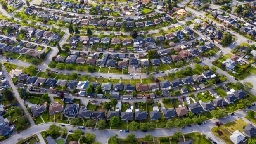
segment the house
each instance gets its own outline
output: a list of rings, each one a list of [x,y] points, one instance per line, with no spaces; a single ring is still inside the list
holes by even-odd
[[[96,63],[96,59],[94,58],[89,58],[86,60],[86,64],[91,65],[95,65]]]
[[[121,112],[121,120],[124,121],[132,121],[133,119],[133,112]]]
[[[176,115],[175,109],[162,109],[163,114],[165,119],[169,119],[175,117]]]
[[[8,123],[7,124],[3,116],[0,116],[0,135],[5,137],[12,133],[13,129],[14,128],[10,127]]]
[[[78,82],[74,80],[69,80],[67,84],[67,89],[71,90],[75,90],[77,86]]]
[[[217,76],[210,70],[208,70],[204,72],[203,71],[202,76],[205,76],[203,77],[207,79],[211,78],[215,78]]]
[[[66,57],[60,56],[62,55],[57,55],[56,59],[55,57],[55,62],[65,62]]]
[[[118,61],[118,68],[123,69],[127,68],[128,66],[128,62],[126,61]]]
[[[101,119],[99,120],[105,119],[105,115],[104,111],[94,111],[91,116],[92,119],[96,119],[98,120]]]
[[[170,94],[168,90],[162,90],[162,93],[163,97],[170,97]]]
[[[153,93],[155,90],[159,90],[159,84],[157,83],[150,83],[148,84],[149,90],[151,90]]]
[[[51,103],[49,107],[49,114],[61,113],[63,110],[63,105],[62,105],[58,103]]]
[[[170,90],[171,88],[171,83],[167,80],[163,80],[165,81],[161,81],[159,84],[161,89],[164,90]]]
[[[159,111],[150,111],[150,114],[149,114],[152,121],[155,121],[161,118],[161,115]]]
[[[204,76],[200,75],[193,75],[192,77],[195,82],[200,83],[205,81],[205,80]]]
[[[194,114],[199,114],[203,112],[203,109],[199,103],[191,103],[193,104],[188,104],[188,109]]]
[[[81,107],[78,114],[78,118],[80,118],[85,119],[83,118],[87,119],[90,119],[92,114],[92,111],[90,110],[86,110],[88,109],[84,106],[81,106]]]
[[[247,96],[247,93],[243,90],[238,90],[234,92],[235,97],[237,97],[237,99],[241,99]]]
[[[107,60],[106,66],[109,67],[116,67],[116,60],[112,59],[108,59],[110,60]]]
[[[245,139],[245,137],[242,133],[237,130],[235,132],[234,131],[230,137],[230,140],[235,144],[239,144],[241,142]]]
[[[21,73],[22,75],[22,70],[16,69],[12,69],[10,72],[11,79],[12,78],[19,76]]]
[[[79,105],[77,104],[66,104],[66,106],[63,112],[63,114],[67,117],[75,117],[77,114]]]
[[[112,84],[108,82],[109,83],[102,83],[101,88],[104,92],[106,91],[110,91],[112,88]]]
[[[124,86],[124,90],[127,92],[131,92],[135,90],[135,86],[134,86],[130,84],[125,84]]]
[[[221,98],[217,98],[213,100],[212,101],[215,107],[222,107],[226,105],[227,105],[227,103],[224,99],[220,97]]]
[[[225,65],[226,70],[228,70],[233,71],[236,65],[236,62],[230,59],[227,59],[221,63],[224,65]]]
[[[188,112],[188,111],[187,107],[183,106],[185,107],[179,107],[175,109],[177,114],[177,116],[181,117],[179,116],[185,116]]]
[[[256,128],[251,124],[247,124],[245,128],[244,127],[244,132],[242,132],[246,135],[244,136],[251,137],[255,137],[256,135]]]
[[[161,63],[160,59],[151,59],[151,63],[153,66],[157,66],[161,65]]]
[[[34,105],[30,107],[31,112],[34,118],[35,117],[36,117],[43,113],[46,109],[47,107],[47,103],[42,104],[44,105]]]
[[[183,77],[181,81],[185,84],[191,85],[194,84],[194,81],[192,77],[190,76],[188,76],[184,78]]]
[[[49,78],[45,80],[47,81],[44,82],[44,85],[48,86],[53,87],[56,85],[57,81],[57,80],[53,78]]]
[[[34,84],[35,86],[40,87],[42,84],[43,86],[46,80],[45,78],[37,78],[37,79]]]
[[[58,86],[62,87],[66,86],[67,82],[66,80],[61,80],[59,79],[56,84]]]
[[[77,55],[69,55],[65,60],[66,63],[75,63],[76,59],[77,59]]]
[[[110,119],[115,116],[119,118],[120,116],[120,115],[119,111],[108,111],[107,116],[107,120],[111,120]]]
[[[140,92],[142,91],[145,92],[149,90],[149,88],[147,84],[137,83],[136,86],[136,90]]]
[[[110,91],[109,95],[110,93],[110,99],[115,99],[120,100],[120,96],[119,92],[115,91]]]
[[[147,112],[143,111],[136,111],[135,114],[135,120],[137,121],[146,120],[147,118]]]
[[[183,84],[180,78],[178,78],[174,80],[171,82],[172,87],[176,88],[177,87],[184,85]]]
[[[32,84],[30,85],[34,84],[37,79],[37,77],[33,76],[31,77],[27,77],[26,82],[26,84]]]
[[[26,80],[28,76],[28,74],[20,74],[18,77],[18,82],[22,82],[26,81]]]
[[[182,94],[187,93],[189,92],[187,88],[188,87],[182,87],[184,88],[180,88],[182,89],[180,90]]]
[[[204,111],[210,111],[214,109],[214,104],[211,102],[200,102],[200,104],[202,107]]]
[[[237,96],[236,98],[234,94],[228,94],[225,98],[226,102],[230,104],[232,104],[237,100]]]
[[[217,96],[217,92],[213,89],[210,89],[208,90],[211,95],[215,97]]]
[[[116,91],[123,91],[124,87],[125,86],[121,83],[117,83],[113,85],[113,89]]]
[[[78,90],[83,90],[87,88],[89,84],[89,81],[79,81],[76,88]]]
[[[76,59],[76,63],[79,64],[85,64],[86,61],[85,58],[81,57],[79,57]]]

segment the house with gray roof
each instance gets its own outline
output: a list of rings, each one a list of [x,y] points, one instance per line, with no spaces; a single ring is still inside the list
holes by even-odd
[[[233,104],[238,98],[233,94],[228,94],[225,98],[226,102],[230,103],[228,104]]]
[[[77,114],[79,106],[78,104],[66,104],[66,106],[63,112],[63,114],[67,117],[75,117]]]
[[[81,107],[78,113],[78,118],[80,118],[85,119],[83,118],[87,119],[90,119],[92,114],[92,111],[90,110],[86,110],[88,109],[84,106],[81,106]]]
[[[215,107],[222,107],[228,104],[223,98],[219,97],[220,98],[217,98],[213,100],[212,101]]]
[[[111,120],[110,119],[115,116],[119,118],[120,116],[120,115],[119,111],[108,111],[107,116],[107,120]]]
[[[199,114],[203,112],[204,111],[200,104],[198,103],[191,103],[193,104],[188,104],[188,107],[190,111],[194,114]]]
[[[234,92],[235,97],[237,97],[237,99],[241,99],[247,96],[247,93],[243,90],[238,90]]]
[[[57,81],[56,79],[52,78],[48,78],[45,82],[44,84],[47,86],[54,87],[56,85]]]
[[[112,88],[112,83],[108,83],[110,82],[106,83],[102,83],[101,85],[101,89],[104,91],[110,91]]]
[[[251,124],[247,124],[245,128],[244,127],[244,132],[243,133],[248,137],[255,137],[256,135],[256,128]]]
[[[147,112],[143,111],[136,111],[135,114],[135,120],[137,121],[146,120],[147,118]]]
[[[91,116],[92,119],[105,119],[105,113],[102,111],[94,111]]]
[[[76,59],[77,59],[77,55],[69,55],[65,60],[66,63],[75,63]]]
[[[161,118],[161,115],[159,111],[150,111],[150,113],[149,114],[152,121],[155,121]]]
[[[159,90],[159,84],[157,83],[149,83],[148,85],[149,89],[153,92],[156,90]]]
[[[124,121],[132,121],[133,119],[133,112],[121,112],[121,120]]]
[[[201,102],[200,104],[202,107],[204,111],[210,111],[214,109],[215,108],[213,103],[211,102]]]
[[[67,85],[67,89],[71,90],[75,90],[77,86],[78,82],[74,80],[69,80],[71,81],[68,81]]]
[[[168,108],[170,109],[162,109],[163,114],[165,119],[169,119],[175,117],[176,115],[175,109]]]
[[[113,89],[116,91],[123,91],[124,87],[125,86],[121,83],[117,83],[113,84]]]
[[[27,77],[26,84],[34,84],[37,79],[37,77],[33,76],[29,76],[31,77]]]
[[[33,117],[37,117],[38,116],[44,112],[45,112],[47,107],[47,103],[46,103],[42,105],[34,105],[30,107],[31,112],[33,116]]]
[[[164,90],[170,90],[171,88],[171,83],[167,80],[163,80],[165,81],[161,81],[159,84],[161,89]]]

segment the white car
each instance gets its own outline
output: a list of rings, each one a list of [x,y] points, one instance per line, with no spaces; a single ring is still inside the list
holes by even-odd
[[[119,132],[123,132],[123,130],[119,130]]]

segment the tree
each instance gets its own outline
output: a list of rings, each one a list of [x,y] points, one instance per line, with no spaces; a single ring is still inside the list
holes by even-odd
[[[21,98],[24,99],[26,99],[27,98],[29,94],[26,90],[27,89],[22,88],[20,90],[19,88],[19,93]]]
[[[94,121],[90,119],[86,121],[85,126],[88,127],[94,127],[95,125]]]
[[[148,53],[148,58],[151,59],[159,58],[158,52],[155,50],[149,50]]]
[[[70,124],[73,125],[78,125],[79,123],[79,118],[73,118],[70,120]]]
[[[129,125],[129,130],[138,130],[139,126],[139,123],[135,122],[137,121],[132,121]]]
[[[169,129],[174,127],[174,122],[170,120],[168,120],[166,124],[166,128],[170,128]]]
[[[66,66],[62,63],[57,63],[56,68],[59,69],[64,69],[65,67]]]
[[[29,8],[30,5],[31,4],[27,1],[26,0],[26,4]]]
[[[249,138],[248,140],[248,144],[255,144],[256,143],[256,139],[252,138]]]
[[[212,116],[216,118],[220,118],[226,116],[227,114],[226,110],[224,109],[220,109],[216,110],[213,110],[210,112]]]
[[[55,61],[51,61],[48,66],[51,68],[55,68],[57,64]]]
[[[102,92],[101,86],[99,85],[97,85],[95,89],[95,93],[97,94],[101,94]]]
[[[115,116],[114,116],[110,118],[110,125],[111,127],[115,127],[119,126],[120,122],[120,121],[119,117]]]
[[[49,130],[48,128],[47,132],[51,137],[55,139],[59,137],[61,133],[60,134],[61,127],[56,125],[50,125]]]
[[[118,138],[118,135],[113,135],[115,136],[111,136],[108,140],[108,144],[120,144],[120,142]]]
[[[126,139],[129,143],[133,143],[137,141],[135,135],[133,134],[128,134],[126,138]]]
[[[255,118],[255,114],[254,111],[250,110],[247,112],[247,117],[251,119],[254,119]]]
[[[148,122],[147,124],[148,126],[148,130],[154,130],[156,128],[156,124],[155,123],[151,121],[152,122]]]
[[[92,34],[92,32],[90,28],[87,28],[87,34],[89,38]]]
[[[144,131],[148,130],[148,126],[147,123],[140,123],[140,130]]]
[[[137,38],[138,34],[137,31],[133,31],[131,34],[131,35],[133,39]]]
[[[112,98],[110,99],[110,103],[112,106],[116,106],[117,102],[117,100]]]
[[[147,141],[152,141],[153,140],[153,136],[150,134],[145,134],[144,139]]]
[[[69,136],[71,136],[73,141],[78,141],[83,133],[83,131],[78,129],[77,129],[72,132],[74,133]]]
[[[95,143],[96,135],[95,134],[87,132],[86,134],[85,132],[85,135],[81,137],[80,142],[80,143],[83,142],[81,143],[92,144],[94,141]]]
[[[61,136],[64,138],[66,138],[66,137],[68,133],[68,130],[65,126],[62,130]]]
[[[80,32],[78,28],[79,27],[75,27],[75,32],[76,34],[80,34]]]
[[[154,91],[155,95],[160,96],[162,94],[160,90],[158,90],[158,89]]]
[[[177,133],[176,131],[172,137],[172,140],[177,141],[184,136],[183,135],[182,133],[178,131]]]
[[[68,28],[69,30],[70,35],[71,34],[75,33],[74,32],[73,26],[71,22]]]
[[[96,127],[101,130],[104,129],[105,129],[106,125],[106,124],[105,120],[99,120],[97,123]]]
[[[14,100],[14,96],[12,92],[13,91],[8,90],[10,89],[6,89],[1,93],[3,94],[3,98],[9,102],[12,102]]]
[[[222,40],[221,39],[221,44],[226,47],[227,46],[231,44],[232,42],[232,35],[230,34],[225,34]]]
[[[111,109],[111,106],[109,102],[104,102],[103,105],[104,108],[108,110]]]
[[[88,94],[92,94],[93,92],[93,85],[91,84],[90,83],[86,89],[86,93]]]

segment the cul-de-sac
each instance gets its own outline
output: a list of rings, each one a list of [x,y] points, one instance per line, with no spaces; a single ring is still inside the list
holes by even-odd
[[[82,0],[0,0],[0,144],[256,144],[256,0],[251,0]]]

